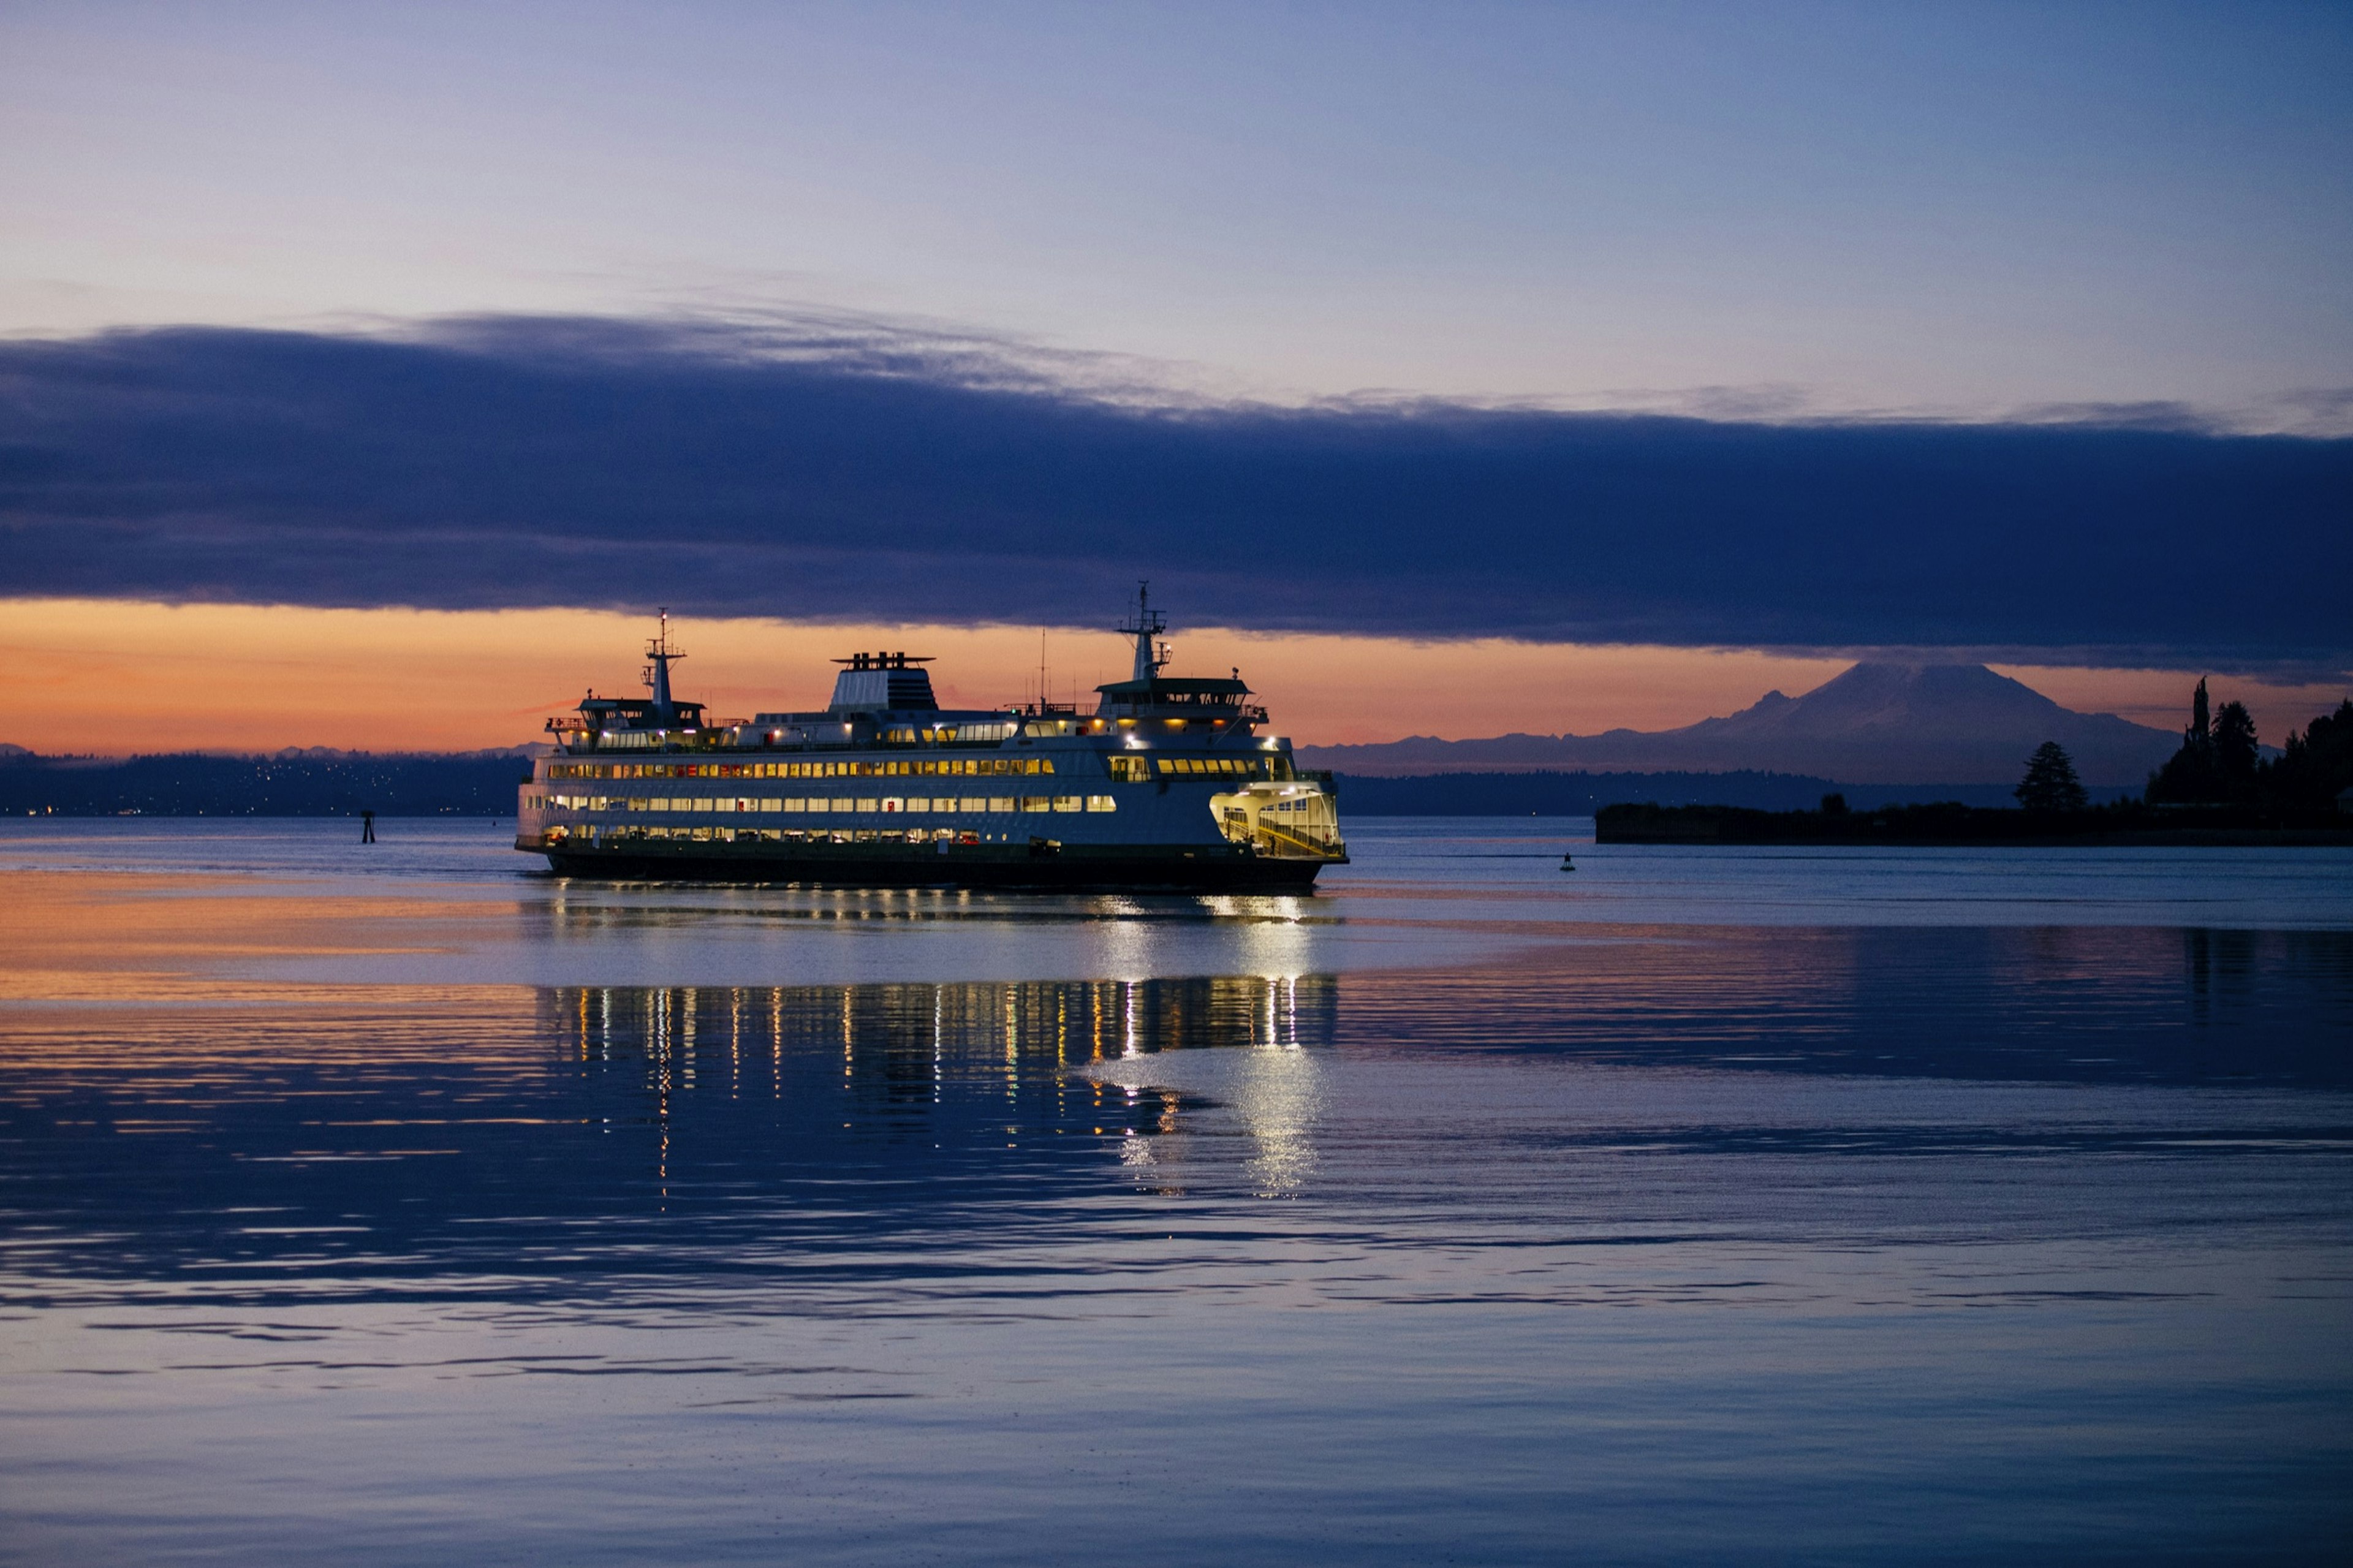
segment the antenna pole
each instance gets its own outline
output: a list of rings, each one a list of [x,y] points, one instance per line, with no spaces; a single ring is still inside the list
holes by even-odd
[[[1149,608],[1148,580],[1140,581],[1134,624],[1117,629],[1136,638],[1132,679],[1141,682],[1154,679],[1168,661],[1166,646],[1156,641],[1158,635],[1166,629],[1165,619]]]
[[[649,643],[647,654],[650,662],[642,678],[651,690],[654,710],[660,722],[669,725],[676,717],[670,678],[670,666],[672,661],[686,656],[671,648],[668,639],[667,609],[663,606],[659,613],[659,636]]]

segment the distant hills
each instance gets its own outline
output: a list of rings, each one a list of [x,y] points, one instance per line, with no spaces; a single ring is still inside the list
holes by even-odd
[[[1894,785],[2014,785],[2033,749],[2047,740],[2065,746],[2087,786],[2136,788],[2180,745],[2179,735],[2105,714],[2079,713],[1985,666],[1863,662],[1797,699],[1774,690],[1740,712],[1661,732],[1616,730],[1590,736],[1514,733],[1489,739],[1452,741],[1419,737],[1387,743],[1299,747],[1300,763],[1359,777],[1398,777],[1435,773],[1549,772],[1676,773],[1772,772],[1847,783]]]
[[[2081,714],[1982,666],[1863,662],[1795,700],[1776,690],[1741,712],[1662,732],[1618,730],[1593,736],[1516,734],[1465,742],[1417,738],[1384,744],[1300,747],[1301,763],[1342,773],[1344,813],[1469,815],[1583,814],[1613,801],[1709,804],[1788,810],[1841,789],[1858,808],[1932,799],[2002,805],[2035,747],[2052,739],[2067,748],[2094,794],[2137,788],[2181,744],[2179,735],[2104,714]],[[0,813],[10,815],[349,815],[366,808],[387,814],[511,816],[533,747],[448,755],[388,755],[306,748],[265,756],[170,755],[111,759],[47,757],[0,743]]]
[[[81,816],[126,815],[268,816],[354,816],[366,809],[387,815],[512,816],[518,784],[530,772],[525,749],[449,754],[375,754],[311,748],[261,757],[185,753],[109,759],[41,756],[11,746],[0,753],[0,815]]]

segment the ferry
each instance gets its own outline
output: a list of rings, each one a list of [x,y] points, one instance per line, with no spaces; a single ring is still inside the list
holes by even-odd
[[[706,705],[673,697],[671,667],[686,656],[672,644],[666,611],[647,650],[644,698],[585,697],[575,713],[548,721],[554,743],[520,790],[517,849],[543,856],[557,874],[584,878],[755,881],[839,886],[1306,892],[1324,866],[1347,862],[1331,774],[1297,770],[1287,738],[1261,732],[1269,719],[1237,668],[1229,679],[1170,678],[1166,619],[1152,608],[1146,584],[1121,633],[1134,642],[1132,678],[1099,687],[1092,713],[1044,700],[989,710],[941,709],[923,657],[865,651],[842,659],[827,708],[731,720],[706,717]]]

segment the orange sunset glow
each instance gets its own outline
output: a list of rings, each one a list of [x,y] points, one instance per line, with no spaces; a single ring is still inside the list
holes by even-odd
[[[0,740],[42,752],[110,755],[183,750],[262,751],[311,745],[372,751],[460,750],[530,743],[590,687],[607,694],[634,693],[651,618],[591,610],[427,612],[43,599],[9,603],[0,645],[15,675],[0,721]],[[1279,731],[1308,744],[1389,741],[1413,733],[1450,737],[1672,728],[1746,707],[1769,689],[1799,694],[1841,671],[1847,659],[1740,650],[1281,635],[1178,627],[1176,669],[1217,674],[1234,667],[1261,685]],[[728,717],[765,709],[823,705],[835,656],[883,647],[932,656],[943,701],[974,707],[1028,701],[1039,689],[1039,629],[688,618],[674,623],[688,653],[680,688]],[[2179,671],[1999,667],[2067,706],[2171,728],[2193,678]],[[1050,627],[1043,639],[1050,697],[1090,701],[1096,683],[1125,676],[1126,647],[1116,635]],[[2269,740],[2337,701],[2335,688],[2221,682],[2217,687],[2248,700]]]

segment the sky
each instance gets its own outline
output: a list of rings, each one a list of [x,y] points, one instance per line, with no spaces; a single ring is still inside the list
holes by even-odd
[[[160,737],[153,692],[198,689],[228,654],[167,636],[171,605],[218,606],[242,640],[301,650],[166,726],[192,744],[347,744],[331,692],[454,658],[465,697],[380,729],[385,745],[503,733],[668,602],[757,678],[849,639],[912,626],[1000,687],[1025,668],[1017,646],[1109,625],[1134,578],[1150,575],[1211,666],[1238,649],[1302,740],[1652,727],[1729,710],[1872,653],[1988,659],[2073,705],[2152,716],[2183,679],[2215,670],[2284,728],[2345,689],[2353,631],[2337,593],[2353,556],[2353,12],[2338,5],[170,6],[5,5],[0,23],[0,617],[119,679],[0,703],[0,741],[99,751],[110,725]]]
[[[55,753],[100,754],[185,750],[276,751],[290,743],[353,750],[502,748],[540,739],[546,718],[568,712],[590,687],[607,695],[634,690],[650,622],[613,611],[349,609],[122,601],[20,600],[0,628],[0,658],[12,672],[10,718]],[[1774,689],[1799,694],[1840,673],[1847,659],[1745,650],[1255,633],[1209,626],[1173,633],[1178,668],[1217,673],[1237,668],[1270,702],[1273,731],[1330,744],[1388,741],[1408,732],[1482,737],[1529,730],[1534,710],[1548,733],[1681,727]],[[823,624],[738,617],[673,622],[681,691],[711,701],[718,717],[824,704],[837,658],[860,649],[927,653],[943,702],[984,707],[1034,700],[1042,655],[1050,700],[1086,700],[1096,683],[1125,678],[1131,645],[1106,628]],[[2078,710],[2112,711],[2162,730],[2181,727],[2195,680],[2181,672],[1999,664],[1995,668]],[[2338,687],[2216,679],[2212,700],[2246,700],[2264,737],[2274,741],[2340,700]],[[1400,715],[1430,722],[1401,731]]]

